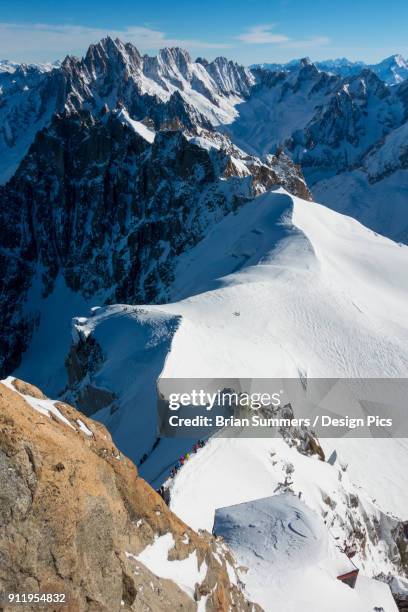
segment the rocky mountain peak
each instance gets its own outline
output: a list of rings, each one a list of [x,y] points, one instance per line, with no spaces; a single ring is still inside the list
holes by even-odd
[[[191,56],[187,50],[179,47],[167,47],[160,50],[158,54],[159,61],[163,62],[170,65],[175,64],[180,70],[185,70],[188,64],[192,63]]]
[[[74,113],[90,107],[97,113],[107,104],[110,109],[120,105],[126,109],[132,119],[141,120],[149,117],[158,127],[165,122],[173,121],[176,116],[187,126],[199,125],[203,127],[215,126],[232,120],[236,114],[235,106],[239,97],[243,98],[248,96],[255,79],[249,69],[222,58],[206,64],[193,62],[188,52],[178,47],[162,49],[156,56],[141,55],[134,45],[108,36],[97,43],[90,45],[83,59],[68,55],[59,67],[34,70],[9,64],[0,65],[1,91],[0,117],[3,127],[0,138],[0,183],[8,179],[15,171],[18,164],[27,152],[36,132],[49,123],[52,113],[66,111]],[[7,155],[11,148],[14,155]]]
[[[67,55],[64,59],[61,64],[61,69],[64,70],[69,71],[73,69],[78,64],[79,60],[78,58],[72,55]]]
[[[348,81],[348,87],[351,94],[357,98],[366,98],[369,96],[376,96],[380,98],[384,98],[390,96],[390,91],[386,84],[369,68],[364,68],[361,73],[352,77]]]
[[[300,60],[299,68],[298,73],[298,78],[301,80],[312,80],[318,77],[320,73],[318,69],[315,64],[311,62],[310,58],[307,57]]]
[[[126,68],[132,72],[141,67],[142,61],[142,57],[136,48],[130,43],[125,44],[117,38],[114,40],[110,37],[106,37],[96,44],[89,47],[84,60],[84,65],[89,69],[91,73],[101,74],[114,72],[119,73]]]
[[[219,56],[205,66],[207,71],[217,84],[221,91],[225,94],[235,93],[235,94],[247,96],[249,94],[250,88],[255,82],[254,76],[249,69],[236,63],[222,56]]]
[[[400,67],[404,67],[408,66],[406,61],[401,54],[395,54],[383,60],[383,64],[384,63],[394,64]]]

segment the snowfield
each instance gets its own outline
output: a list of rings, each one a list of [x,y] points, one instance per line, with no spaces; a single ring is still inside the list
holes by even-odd
[[[296,377],[301,374],[307,377],[390,377],[405,376],[408,370],[406,299],[408,294],[407,248],[375,234],[352,219],[338,214],[320,205],[304,201],[279,190],[260,196],[233,215],[229,215],[212,229],[196,248],[180,257],[173,294],[187,299],[160,308],[183,317],[161,376],[170,377],[217,377]],[[192,359],[193,337],[198,348]]]
[[[92,334],[101,346],[107,358],[94,377],[94,384],[113,390],[120,399],[121,409],[110,416],[109,409],[98,415],[111,429],[123,451],[137,460],[134,449],[147,449],[155,441],[155,382],[158,376],[202,378],[223,377],[406,377],[408,370],[408,331],[406,309],[408,290],[408,249],[370,231],[353,219],[334,212],[321,205],[304,201],[279,190],[260,196],[217,224],[197,246],[179,258],[172,292],[174,303],[157,306],[111,306],[94,310],[92,317],[74,320],[75,337]],[[156,481],[172,458],[156,460],[170,441],[161,440],[161,453],[153,453],[142,469],[150,480]]]
[[[319,181],[313,187],[314,197],[325,203],[337,212],[352,216],[357,216],[361,222],[380,234],[389,236],[398,242],[407,243],[408,237],[407,212],[408,192],[407,171],[401,168],[389,174],[385,173],[383,177],[375,182],[370,182],[369,174],[361,169],[341,173],[330,178]],[[380,151],[372,160],[376,164],[373,169],[377,170],[381,160]]]
[[[248,594],[261,604],[266,612],[276,610],[314,612],[318,609],[334,612],[372,610],[382,608],[388,611],[397,609],[387,586],[362,577],[357,579],[357,587],[353,590],[336,580],[337,577],[355,569],[352,563],[339,551],[321,519],[294,495],[286,493],[218,509],[215,516],[214,530],[217,535],[221,534],[234,553],[238,562],[249,570],[242,575]]]

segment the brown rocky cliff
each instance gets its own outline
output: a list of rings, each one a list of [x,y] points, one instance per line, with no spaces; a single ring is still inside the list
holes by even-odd
[[[196,610],[200,600],[200,610],[260,610],[245,600],[239,586],[231,583],[226,564],[233,566],[233,560],[227,549],[210,534],[196,534],[170,511],[161,498],[137,473],[136,467],[115,448],[108,431],[100,424],[87,418],[70,406],[59,402],[42,404],[43,409],[51,406],[52,410],[41,414],[41,402],[47,402],[40,390],[17,379],[9,379],[10,383],[0,385],[0,592],[65,592],[69,603],[63,607],[50,605],[31,609],[83,611],[149,610],[153,611]],[[191,596],[170,580],[157,576],[137,559],[142,550],[169,532],[175,542],[163,563],[186,559],[192,554],[197,560],[197,568],[204,568]]]

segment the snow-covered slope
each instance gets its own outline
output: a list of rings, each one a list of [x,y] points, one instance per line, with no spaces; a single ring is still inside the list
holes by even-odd
[[[225,216],[194,249],[179,258],[172,290],[173,303],[157,306],[108,306],[73,322],[78,354],[86,355],[84,374],[73,393],[86,386],[113,391],[115,401],[94,415],[107,425],[120,448],[140,463],[142,450],[146,454],[140,467],[141,473],[156,485],[163,481],[181,453],[192,447],[190,440],[157,440],[155,427],[156,411],[155,385],[158,374],[164,377],[289,377],[408,376],[408,324],[406,314],[408,249],[373,233],[355,221],[317,204],[303,201],[281,190],[261,195],[235,213]],[[193,527],[211,529],[215,509],[287,491],[286,476],[291,475],[291,489],[325,521],[335,542],[352,542],[358,549],[356,560],[364,575],[407,578],[407,569],[398,551],[404,548],[403,520],[407,520],[408,497],[401,487],[401,474],[408,470],[408,446],[399,440],[325,440],[323,446],[327,457],[336,449],[338,459],[330,463],[302,455],[284,439],[262,440],[215,438],[188,461],[171,484],[171,508]],[[396,610],[383,587],[373,594],[370,583],[365,583],[367,601],[375,601],[386,610]],[[365,611],[358,594],[347,593],[344,600],[351,609]],[[349,589],[328,577],[327,598],[334,597],[339,589]],[[105,357],[92,368],[95,343]],[[366,482],[369,474],[375,473],[377,479]]]
[[[287,612],[315,612],[319,610],[334,612],[373,610],[381,608],[389,612],[397,609],[387,586],[360,576],[353,591],[335,578],[355,569],[351,561],[340,551],[322,519],[294,494],[285,493],[216,509],[213,532],[223,537],[240,564],[249,570],[242,576],[248,593],[252,593],[265,611],[281,610]]]
[[[408,444],[396,441],[351,441],[325,440],[326,448],[337,449],[338,459],[334,465],[304,456],[281,439],[213,439],[187,462],[171,484],[171,507],[183,520],[197,528],[211,529],[217,509],[287,492],[294,496],[292,507],[297,505],[299,497],[320,526],[303,548],[304,558],[300,557],[297,543],[286,542],[286,549],[279,545],[274,548],[267,530],[255,512],[246,512],[244,527],[254,534],[250,540],[252,559],[227,539],[241,564],[250,566],[249,576],[242,579],[248,586],[248,592],[257,593],[261,604],[278,601],[285,612],[298,609],[319,611],[352,609],[361,612],[383,605],[385,611],[396,610],[386,585],[379,585],[379,593],[369,600],[372,607],[364,606],[364,593],[352,591],[336,582],[336,577],[352,569],[346,556],[338,551],[346,546],[355,547],[356,553],[352,560],[360,570],[357,586],[373,587],[363,578],[381,576],[391,581],[394,575],[405,576],[400,587],[407,593],[406,567],[402,568],[396,545],[403,551],[406,546],[403,525],[395,517],[397,508],[386,509],[374,498],[387,481],[387,491],[399,497],[400,519],[407,520],[406,496],[401,487],[401,476],[407,465]],[[384,456],[394,459],[399,466],[396,472],[384,464]],[[355,485],[353,467],[357,467],[364,476],[359,485]],[[258,547],[262,543],[267,543],[268,558]],[[215,522],[215,534],[225,534]],[[366,485],[375,473],[376,479]],[[291,511],[299,520],[298,512]],[[269,573],[271,580],[264,580]]]
[[[408,372],[408,355],[403,345],[407,335],[406,303],[408,287],[406,268],[408,249],[374,234],[350,218],[339,215],[318,204],[308,203],[281,191],[263,195],[243,208],[237,216],[229,215],[191,252],[181,258],[177,268],[174,295],[201,294],[165,309],[186,314],[185,333],[182,324],[173,344],[173,350],[167,360],[164,375],[181,375],[176,352],[186,354],[192,330],[200,336],[206,329],[206,348],[217,347],[210,356],[205,350],[182,366],[185,376],[212,376],[216,368],[220,376],[242,376],[291,376],[301,372],[310,377],[339,376],[401,376]],[[237,350],[243,338],[253,346],[251,352]],[[203,312],[207,313],[201,326],[200,319]],[[240,318],[233,317],[234,311],[240,311]],[[369,356],[378,351],[375,360]],[[221,344],[223,353],[216,354]]]
[[[357,218],[364,224],[381,234],[390,236],[396,241],[408,244],[408,171],[399,169],[375,182],[370,182],[368,174],[362,169],[348,171],[320,181],[313,186],[314,197],[325,202],[334,210]]]
[[[408,248],[376,235],[351,218],[340,215],[321,205],[304,201],[280,190],[261,195],[235,213],[231,213],[218,223],[198,245],[178,258],[171,293],[174,302],[158,306],[144,306],[142,312],[132,307],[105,307],[89,318],[76,321],[76,328],[84,338],[91,332],[102,344],[115,343],[117,334],[130,339],[128,344],[118,343],[119,357],[149,345],[151,340],[132,342],[131,330],[139,334],[139,325],[155,331],[157,316],[180,320],[166,350],[159,355],[156,370],[161,370],[164,377],[282,377],[402,377],[408,374],[408,324],[406,315]],[[101,371],[114,366],[117,351],[106,350],[107,359]],[[113,376],[104,376],[104,385],[119,384]],[[109,331],[99,338],[106,325]],[[115,421],[120,420],[120,414],[115,414]]]

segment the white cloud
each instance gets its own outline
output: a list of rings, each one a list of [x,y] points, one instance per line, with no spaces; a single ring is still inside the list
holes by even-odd
[[[239,40],[247,44],[268,44],[272,43],[274,44],[289,41],[289,37],[285,35],[278,34],[274,34],[271,30],[275,27],[274,24],[266,24],[251,27],[248,31],[241,34],[236,37]]]
[[[214,43],[193,39],[181,39],[168,37],[164,32],[141,26],[130,26],[121,30],[86,27],[81,25],[60,25],[37,23],[0,23],[0,56],[19,61],[42,61],[60,58],[67,54],[81,54],[86,50],[90,43],[95,43],[107,35],[120,38],[123,42],[132,42],[141,52],[153,51],[168,46],[178,46],[199,49],[221,49],[231,46],[223,43]]]
[[[300,40],[293,39],[286,35],[277,33],[274,32],[275,24],[265,24],[251,27],[246,31],[237,36],[236,39],[246,44],[256,45],[259,44],[274,44],[284,48],[308,48],[317,47],[328,44],[330,42],[329,38],[323,36],[313,37],[308,39]]]
[[[303,50],[321,47],[330,43],[328,38],[321,36],[298,40],[275,31],[275,24],[267,24],[254,26],[230,40],[231,43],[209,42],[192,38],[172,38],[162,31],[143,26],[132,26],[122,29],[100,28],[69,24],[27,23],[16,23],[0,22],[0,58],[29,62],[36,61],[50,61],[63,58],[66,54],[83,55],[90,43],[96,43],[107,35],[132,43],[142,52],[154,52],[163,47],[178,46],[190,49],[198,53],[202,50],[208,50],[212,56],[225,48],[232,48],[236,60],[242,55],[242,49],[250,45],[273,45],[277,49],[298,49],[300,54]],[[244,61],[248,63],[247,53],[245,55]]]
[[[331,42],[329,38],[324,36],[317,36],[309,39],[299,40],[292,40],[290,39],[285,43],[281,46],[288,49],[307,48],[313,48],[327,45]]]

